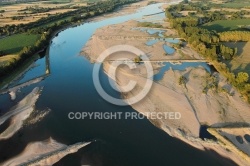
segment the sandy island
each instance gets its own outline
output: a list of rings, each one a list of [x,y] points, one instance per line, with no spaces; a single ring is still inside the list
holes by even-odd
[[[22,127],[24,122],[31,114],[34,110],[34,106],[39,97],[40,88],[34,88],[32,92],[31,92],[25,97],[15,106],[8,112],[2,116],[0,118],[0,125],[1,125],[9,119],[11,120],[11,122],[9,126],[1,133],[0,134],[0,140],[5,139],[7,139],[11,137]]]
[[[1,165],[6,166],[27,165],[32,166],[44,165],[43,166],[47,165],[47,166],[55,164],[57,162],[67,155],[76,152],[83,147],[86,146],[92,142],[81,142],[71,145],[68,146],[55,141],[51,138],[49,139],[44,141],[36,142],[29,143],[26,147],[23,152],[16,156],[10,159],[3,163],[1,163]]]
[[[195,147],[203,150],[208,149],[213,150],[225,157],[229,158],[240,165],[250,165],[249,148],[249,142],[245,141],[244,144],[240,144],[235,141],[237,135],[250,134],[250,130],[242,127],[249,126],[250,118],[250,105],[242,100],[241,96],[227,81],[223,76],[216,72],[210,73],[201,67],[188,67],[183,71],[170,69],[165,72],[163,77],[160,81],[154,82],[152,87],[148,95],[144,99],[137,103],[131,106],[140,113],[151,112],[181,112],[181,119],[177,120],[161,119],[154,119],[148,117],[152,123],[174,137],[178,138]],[[82,51],[82,55],[87,56],[93,63],[103,51],[112,46],[120,44],[135,46],[144,52],[152,62],[154,73],[158,73],[163,64],[155,61],[161,61],[176,60],[180,62],[187,60],[195,62],[203,59],[197,53],[187,46],[176,50],[174,54],[170,55],[166,55],[162,45],[165,44],[171,46],[171,43],[160,41],[150,46],[144,44],[150,39],[154,39],[158,38],[155,34],[151,35],[146,32],[133,29],[138,26],[136,21],[129,21],[124,23],[108,26],[98,29],[85,46]],[[125,65],[119,66],[116,72],[117,85],[121,86],[126,85],[131,79],[137,82],[136,88],[127,93],[123,93],[124,100],[136,95],[142,90],[147,79],[144,64],[136,64],[138,68],[131,70]],[[201,125],[205,125],[215,129],[220,129],[220,132],[209,132],[217,137],[218,141],[202,139],[199,137]],[[109,68],[113,66],[110,60],[115,61],[116,58],[131,58],[131,55],[125,52],[113,54],[103,63],[103,69],[108,74]],[[164,36],[176,35],[175,29],[165,29]],[[223,142],[220,136],[227,139],[231,144]],[[168,22],[161,23],[164,27],[168,27]],[[185,78],[181,85],[179,81],[181,77]],[[239,133],[233,132],[229,132],[233,128]],[[145,5],[145,1],[139,5]]]

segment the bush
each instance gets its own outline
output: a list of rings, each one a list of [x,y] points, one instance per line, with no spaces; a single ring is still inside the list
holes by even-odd
[[[140,63],[142,60],[140,56],[138,56],[134,58],[134,62],[136,63]]]

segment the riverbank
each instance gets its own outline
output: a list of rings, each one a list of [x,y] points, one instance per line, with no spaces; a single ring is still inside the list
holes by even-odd
[[[220,155],[231,159],[240,165],[248,165],[248,161],[234,153],[221,146],[219,142],[211,140],[202,140],[200,137],[200,129],[202,125],[214,127],[224,127],[225,125],[239,123],[248,124],[250,117],[248,110],[250,110],[250,105],[241,100],[241,95],[231,86],[223,76],[216,72],[211,74],[202,67],[190,67],[183,70],[166,70],[163,77],[159,82],[154,82],[151,90],[147,96],[138,103],[131,105],[135,110],[141,113],[152,112],[178,112],[182,115],[180,120],[158,119],[159,120],[148,117],[152,123],[174,137],[178,138],[187,143],[199,149],[205,150],[208,149],[216,151]],[[136,21],[129,21],[125,23],[112,25],[98,29],[88,42],[83,50],[82,54],[89,58],[93,63],[103,51],[112,46],[120,44],[132,45],[146,53],[150,60],[156,60],[163,61],[169,59],[199,59],[203,59],[194,51],[186,46],[178,50],[173,55],[166,55],[162,46],[166,42],[160,41],[150,46],[144,44],[153,36],[146,32],[135,30],[136,25]],[[116,75],[117,82],[119,86],[124,86],[131,80],[137,81],[137,85],[136,89],[128,93],[123,94],[124,100],[134,96],[142,90],[146,81],[146,72],[142,65],[137,64],[137,68],[132,71],[123,66],[118,68]],[[117,58],[132,58],[126,53],[116,53],[109,57],[103,65],[104,71],[108,74],[109,69],[112,68],[112,64],[109,60],[113,61]],[[156,74],[162,66],[157,63],[152,63],[153,69]],[[183,82],[179,83],[181,77],[185,78]],[[174,31],[167,28],[166,37],[168,32]]]

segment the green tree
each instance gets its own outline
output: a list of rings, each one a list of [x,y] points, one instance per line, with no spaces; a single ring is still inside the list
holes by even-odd
[[[238,84],[245,83],[248,81],[249,77],[248,73],[244,72],[239,72],[237,75],[236,81]]]
[[[187,80],[184,76],[180,76],[178,83],[179,81],[179,85],[185,84]]]
[[[138,56],[134,58],[134,62],[136,63],[140,63],[142,60],[140,56]]]

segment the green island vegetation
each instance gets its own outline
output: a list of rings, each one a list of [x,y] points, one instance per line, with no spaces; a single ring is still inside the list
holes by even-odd
[[[180,86],[181,85],[183,84],[184,86],[187,80],[186,77],[182,76],[181,75],[178,81]]]
[[[164,27],[160,24],[149,22],[138,22],[137,26],[140,27],[145,27],[158,28],[162,28]]]
[[[139,56],[135,57],[134,60],[135,63],[139,63],[142,62],[142,59],[140,54]]]
[[[111,12],[119,6],[139,1],[137,0],[112,0],[107,1],[101,1],[85,6],[79,6],[74,10],[56,14],[54,15],[49,15],[48,17],[40,18],[39,20],[25,24],[16,24],[7,25],[0,27],[0,79],[8,75],[14,71],[17,67],[24,63],[27,59],[31,59],[33,55],[44,50],[49,44],[51,39],[56,33],[56,32],[65,27],[74,24],[80,23],[88,18],[99,15],[103,13]],[[29,7],[24,10],[31,10]]]
[[[249,76],[250,72],[247,67],[236,70],[233,71],[231,62],[237,63],[240,65],[241,61],[237,62],[236,59],[240,58],[239,55],[240,48],[228,43],[243,43],[241,42],[250,43],[250,31],[247,26],[250,24],[250,21],[244,17],[249,14],[249,11],[243,9],[239,10],[224,10],[224,3],[219,4],[201,0],[194,2],[190,2],[185,0],[179,4],[168,7],[165,12],[167,17],[169,20],[171,28],[176,29],[181,38],[183,38],[187,41],[189,45],[201,55],[216,68],[218,72],[225,76],[232,85],[236,87],[246,101],[250,102],[250,89]],[[238,0],[224,1],[227,3],[226,8],[228,8],[230,3],[245,2]],[[250,58],[248,57],[246,66],[250,66]],[[211,28],[211,24],[215,24],[218,28]],[[183,11],[188,12],[188,15],[182,15]],[[180,83],[182,83],[184,79],[180,79]],[[220,22],[219,26],[216,22]],[[221,10],[214,10],[219,8]],[[242,56],[242,51],[240,54]]]

